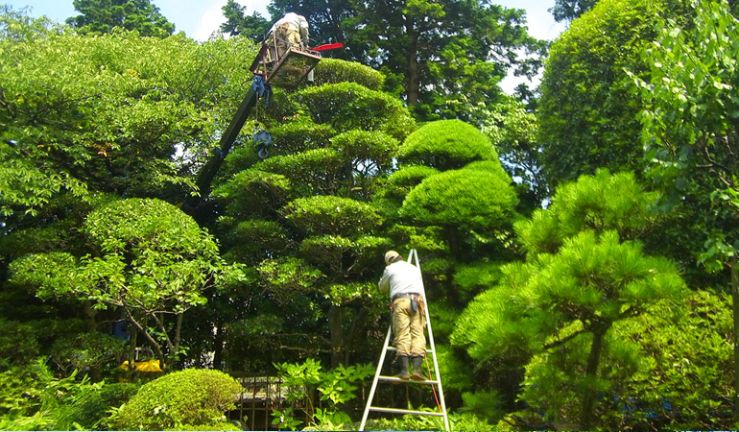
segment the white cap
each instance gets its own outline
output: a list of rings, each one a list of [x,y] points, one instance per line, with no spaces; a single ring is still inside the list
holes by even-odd
[[[396,261],[396,258],[400,258],[400,254],[396,251],[392,250],[388,250],[385,254],[384,258],[386,266],[392,262]]]

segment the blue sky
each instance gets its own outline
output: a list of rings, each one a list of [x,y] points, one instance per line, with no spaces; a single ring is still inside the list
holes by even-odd
[[[158,6],[162,14],[176,26],[176,31],[183,31],[189,36],[197,40],[207,40],[211,33],[217,29],[224,20],[221,9],[227,0],[153,0],[154,4]],[[537,38],[551,40],[557,37],[564,29],[566,25],[554,21],[551,15],[547,10],[554,4],[554,0],[496,0],[494,2],[510,8],[525,9],[530,33]],[[29,7],[31,16],[38,16],[45,15],[55,21],[62,22],[67,18],[77,14],[72,4],[72,0],[0,0],[0,3],[6,3],[17,9]],[[241,4],[246,6],[248,14],[254,11],[260,12],[263,16],[267,17],[266,6],[270,0],[236,0]],[[507,77],[501,85],[505,91],[510,91],[521,79],[513,77]]]
[[[211,33],[218,27],[223,20],[221,9],[227,0],[199,0],[193,1],[171,0],[153,0],[163,14],[176,25],[177,31],[183,31],[189,36],[199,40],[206,40]],[[526,9],[529,25],[529,29],[532,35],[545,39],[554,39],[564,29],[564,25],[556,23],[547,10],[554,4],[554,0],[499,0],[494,2],[508,7]],[[32,16],[45,15],[56,21],[62,22],[68,17],[76,14],[71,0],[5,0],[0,2],[9,4],[15,8],[30,7]],[[257,11],[267,16],[266,7],[270,0],[237,0],[247,7],[247,12]]]

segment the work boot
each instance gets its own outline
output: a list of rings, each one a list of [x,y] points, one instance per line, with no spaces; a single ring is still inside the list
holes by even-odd
[[[400,365],[400,371],[398,375],[396,377],[401,379],[402,380],[409,380],[410,376],[409,369],[409,360],[408,356],[399,356],[398,358]]]
[[[413,372],[410,379],[421,381],[427,380],[427,377],[423,373],[422,365],[423,357],[419,356],[413,356],[412,359]]]

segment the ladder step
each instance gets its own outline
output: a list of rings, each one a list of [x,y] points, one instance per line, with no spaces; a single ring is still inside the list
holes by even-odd
[[[386,349],[386,351],[392,352],[397,351],[395,347],[392,346],[388,346]],[[426,353],[430,354],[434,351],[428,348],[426,349]]]
[[[423,415],[428,416],[433,416],[442,417],[445,415],[440,412],[431,412],[425,411],[411,410],[392,408],[380,407],[370,406],[369,409],[370,411],[379,412],[399,414]]]
[[[379,381],[399,383],[407,383],[430,384],[438,384],[438,380],[414,380],[410,379],[406,380],[403,380],[395,376],[386,376],[380,375],[378,378]]]

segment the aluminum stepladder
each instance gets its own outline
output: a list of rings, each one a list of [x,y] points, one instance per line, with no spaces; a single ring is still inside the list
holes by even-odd
[[[450,431],[449,422],[445,402],[435,345],[429,313],[429,306],[426,300],[425,288],[422,293],[426,305],[425,310],[426,328],[430,347],[427,351],[427,354],[431,354],[434,368],[434,378],[429,380],[420,381],[412,380],[402,380],[398,377],[381,375],[381,371],[388,351],[395,351],[395,348],[390,346],[390,339],[392,331],[392,325],[389,326],[378,365],[374,377],[359,429],[360,431],[364,431],[368,416],[370,411],[386,413],[442,417],[444,424],[444,430]],[[386,407],[373,406],[372,404],[377,386],[379,381],[394,383],[409,383],[431,385],[437,389],[439,398],[440,412],[435,412],[403,409]],[[408,262],[416,266],[421,271],[420,263],[416,249],[411,249],[408,258]]]

